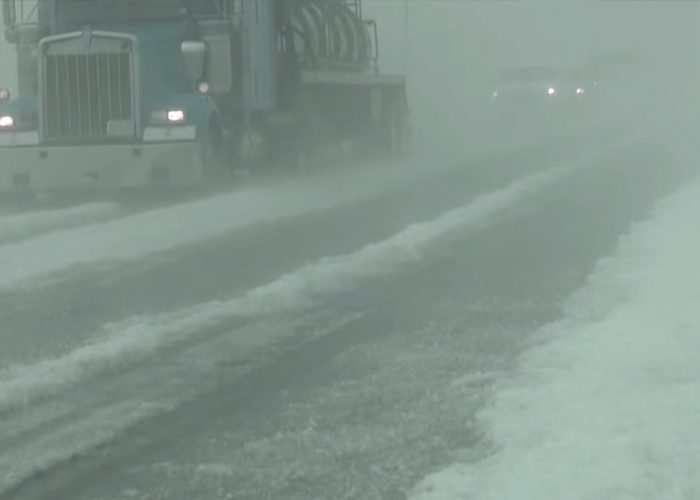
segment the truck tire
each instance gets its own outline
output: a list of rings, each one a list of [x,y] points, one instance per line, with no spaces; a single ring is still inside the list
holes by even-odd
[[[392,115],[391,154],[400,155],[406,152],[410,138],[410,129],[408,119],[404,107],[399,104],[397,104]]]
[[[207,133],[202,135],[199,140],[199,145],[203,170],[204,179],[207,181],[220,181],[229,176],[230,172],[225,168],[224,147],[223,133],[221,128],[216,122],[212,122],[209,127]]]

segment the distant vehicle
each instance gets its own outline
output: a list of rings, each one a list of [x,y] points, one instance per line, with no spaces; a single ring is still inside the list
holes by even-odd
[[[578,136],[596,124],[598,113],[598,94],[595,80],[583,70],[574,70],[553,65],[526,65],[504,68],[491,82],[490,95],[483,96],[487,111],[484,125],[488,132],[489,137],[495,138],[500,144],[532,144],[540,142],[555,142]]]
[[[496,103],[531,105],[552,105],[575,101],[580,101],[587,97],[595,83],[570,70],[564,70],[548,66],[523,66],[507,68],[501,71],[491,83],[491,100]]]

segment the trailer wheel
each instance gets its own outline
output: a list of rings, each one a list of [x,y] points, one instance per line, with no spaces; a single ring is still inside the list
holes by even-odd
[[[387,126],[388,128],[386,136],[387,140],[387,150],[390,155],[399,155],[405,152],[410,133],[409,130],[408,122],[405,108],[399,99],[395,96],[390,106]]]

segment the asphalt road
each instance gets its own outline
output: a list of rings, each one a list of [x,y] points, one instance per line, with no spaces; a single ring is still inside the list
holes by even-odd
[[[427,473],[458,460],[476,460],[489,454],[489,440],[474,416],[488,399],[491,384],[509,372],[537,329],[561,316],[561,303],[584,283],[593,265],[612,251],[633,222],[643,219],[658,199],[696,173],[674,162],[670,150],[640,139],[605,148],[603,139],[594,137],[469,158],[368,199],[254,225],[191,245],[185,245],[131,264],[71,270],[58,283],[24,287],[0,293],[3,343],[13,346],[5,365],[21,360],[41,375],[0,383],[0,466],[8,470],[0,484],[2,499],[400,499]],[[54,353],[62,353],[55,365],[40,364]]]

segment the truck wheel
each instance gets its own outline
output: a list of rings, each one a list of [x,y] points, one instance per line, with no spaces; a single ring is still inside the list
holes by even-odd
[[[199,143],[203,171],[204,179],[212,181],[218,181],[225,177],[226,171],[225,167],[223,142],[223,135],[220,127],[214,124],[209,127],[208,133],[204,135],[200,138]]]
[[[390,107],[386,125],[387,129],[385,137],[387,141],[386,150],[389,155],[399,155],[405,151],[408,133],[408,124],[405,111],[397,99],[394,101]]]

